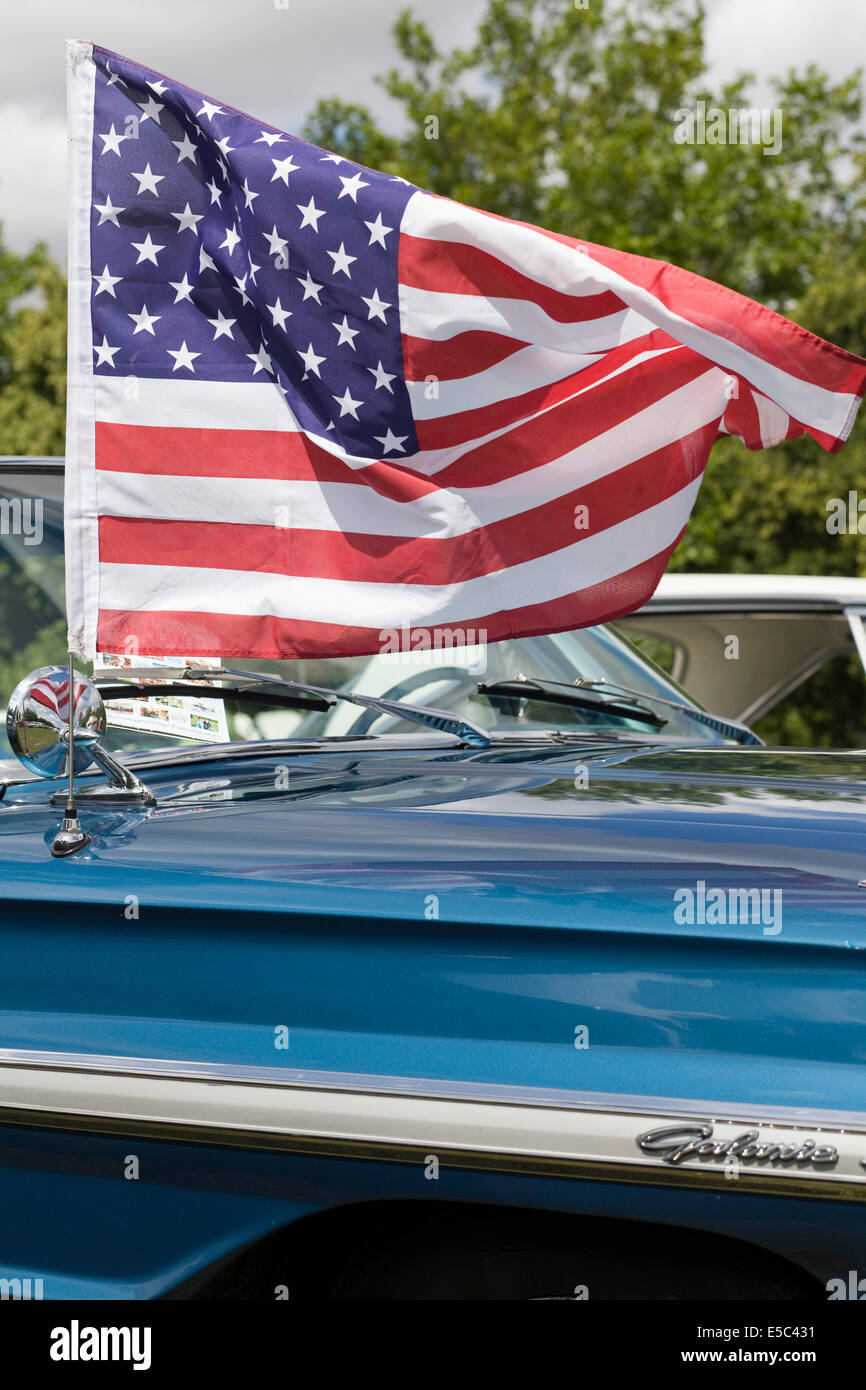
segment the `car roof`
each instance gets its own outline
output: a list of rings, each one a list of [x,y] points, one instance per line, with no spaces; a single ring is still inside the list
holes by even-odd
[[[663,576],[652,598],[640,612],[686,605],[718,609],[726,605],[739,608],[762,606],[781,608],[804,606],[838,608],[866,606],[866,579],[841,576],[828,576],[703,573],[699,574],[668,574]]]
[[[63,472],[65,468],[65,460],[63,456],[10,456],[0,455],[0,472],[13,472],[17,473],[36,472]]]

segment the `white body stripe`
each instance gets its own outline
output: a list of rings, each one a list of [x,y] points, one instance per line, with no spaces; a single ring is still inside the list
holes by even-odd
[[[805,1112],[756,1115],[745,1105],[739,1117],[728,1104],[721,1113],[712,1103],[654,1098],[643,1108],[640,1098],[581,1097],[580,1093],[533,1093],[526,1088],[484,1087],[461,1083],[448,1094],[448,1084],[389,1078],[389,1088],[376,1089],[377,1078],[332,1075],[319,1087],[314,1073],[282,1081],[273,1068],[251,1076],[252,1069],[213,1066],[194,1069],[181,1062],[148,1064],[146,1060],[92,1059],[84,1067],[56,1053],[53,1062],[28,1063],[24,1053],[17,1060],[4,1060],[0,1066],[0,1124],[21,1112],[37,1112],[46,1119],[79,1116],[95,1121],[155,1124],[210,1131],[218,1144],[221,1130],[248,1134],[250,1146],[280,1139],[319,1140],[379,1146],[385,1159],[389,1148],[434,1153],[447,1163],[449,1151],[478,1156],[480,1166],[491,1156],[605,1165],[616,1182],[618,1167],[651,1174],[664,1170],[688,1182],[698,1172],[727,1177],[723,1161],[691,1157],[676,1166],[641,1150],[636,1140],[646,1132],[669,1126],[710,1124],[714,1143],[725,1144],[755,1129],[762,1144],[834,1146],[839,1156],[833,1165],[792,1163],[767,1166],[744,1159],[737,1163],[737,1177],[758,1174],[783,1191],[788,1180],[806,1178],[816,1186],[866,1189],[866,1116],[844,1117],[846,1122]]]

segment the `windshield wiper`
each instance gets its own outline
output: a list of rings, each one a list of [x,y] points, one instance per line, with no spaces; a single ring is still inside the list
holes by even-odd
[[[478,684],[478,691],[493,697],[539,699],[631,719],[659,728],[670,722],[657,714],[646,702],[666,707],[744,745],[762,746],[762,741],[744,724],[708,713],[693,706],[630,688],[602,679],[581,678],[571,684],[518,674],[514,678]],[[612,691],[612,696],[592,694],[597,689]]]
[[[659,728],[663,727],[668,721],[637,700],[605,697],[582,691],[574,686],[541,678],[517,675],[512,678],[483,682],[477,686],[478,693],[485,695],[494,702],[522,700],[543,701],[634,720]]]
[[[124,679],[96,677],[96,683],[104,699],[122,698],[131,694],[180,694],[201,696],[203,683],[212,687],[217,680],[223,687],[212,688],[213,697],[229,694],[263,703],[284,703],[300,708],[328,711],[340,700],[403,719],[456,737],[467,747],[487,748],[492,743],[489,734],[479,726],[446,710],[291,681],[270,673],[253,672],[227,668],[183,667],[138,667],[120,668]]]

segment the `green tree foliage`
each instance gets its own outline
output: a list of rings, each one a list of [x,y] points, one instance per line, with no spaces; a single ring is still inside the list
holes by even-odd
[[[25,256],[18,256],[4,248],[0,240],[0,454],[35,454],[62,455],[64,449],[66,369],[66,282],[60,269],[49,259],[41,243]]]

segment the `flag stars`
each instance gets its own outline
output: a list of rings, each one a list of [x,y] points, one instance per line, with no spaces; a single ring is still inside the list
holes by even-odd
[[[96,282],[97,287],[95,291],[95,296],[101,293],[107,293],[116,298],[114,287],[123,277],[110,275],[107,263],[101,275],[93,275],[92,277]]]
[[[340,406],[340,416],[341,420],[347,414],[358,421],[357,409],[364,403],[362,401],[353,399],[348,388],[342,397],[332,394],[334,399]]]
[[[106,365],[113,368],[115,365],[113,359],[114,355],[121,350],[119,347],[113,347],[108,345],[107,338],[104,333],[102,344],[94,344],[94,350],[97,354],[97,359],[95,366]]]
[[[304,290],[303,302],[309,298],[313,298],[317,304],[321,304],[319,297],[319,292],[324,286],[313,281],[308,270],[306,277],[297,277]]]
[[[338,332],[338,342],[337,346],[348,344],[352,349],[356,351],[354,342],[354,338],[359,335],[359,330],[353,330],[349,327],[346,315],[344,315],[341,323],[334,322],[332,325]]]
[[[360,172],[351,178],[347,178],[343,176],[338,176],[343,186],[343,188],[338,197],[338,201],[344,197],[349,196],[353,202],[357,203],[357,196],[360,189],[369,186],[368,182],[362,180]]]
[[[106,222],[110,222],[119,227],[118,214],[123,213],[126,208],[119,206],[113,206],[109,195],[107,195],[105,204],[94,204],[95,210],[99,212],[100,216],[98,225],[101,226]]]
[[[174,302],[176,304],[182,301],[188,301],[192,304],[191,294],[194,287],[188,280],[188,276],[184,273],[183,280],[176,282],[169,282],[170,286],[177,291]]]
[[[374,289],[374,294],[372,298],[361,296],[362,300],[368,307],[368,322],[376,318],[387,324],[387,320],[385,315],[385,311],[391,304],[381,300],[378,293],[378,289]]]
[[[150,315],[145,304],[143,304],[140,314],[128,314],[128,316],[136,325],[133,335],[143,331],[150,333],[152,337],[155,336],[153,326],[162,317]]]
[[[163,180],[165,176],[153,173],[149,161],[144,171],[139,173],[132,172],[131,177],[139,181],[138,195],[149,192],[159,196],[156,184]]]
[[[328,359],[324,356],[320,356],[315,353],[311,341],[306,352],[299,352],[298,354],[305,368],[304,380],[308,379],[310,373],[314,374],[317,378],[321,379],[321,375],[319,369],[319,365]]]
[[[288,247],[287,239],[281,237],[277,231],[276,225],[274,223],[271,233],[262,233],[264,239],[268,242],[269,248],[268,254],[273,257],[286,255]]]
[[[154,266],[158,265],[157,257],[159,253],[165,249],[164,245],[154,244],[149,231],[143,243],[132,243],[132,247],[139,252],[136,264],[140,264],[146,261],[151,262]]]
[[[329,251],[326,253],[333,261],[333,274],[343,273],[346,274],[347,278],[351,278],[351,273],[349,269],[350,264],[354,263],[358,258],[348,255],[345,250],[345,246],[342,241],[338,251]]]
[[[406,453],[404,446],[408,436],[396,436],[389,427],[385,437],[375,437],[377,442],[381,444],[383,453],[396,452]]]
[[[302,220],[300,225],[300,229],[310,226],[316,232],[318,232],[318,220],[326,214],[324,210],[317,209],[315,205],[314,199],[312,195],[307,205],[297,204],[298,209],[302,214]]]
[[[214,342],[223,335],[234,341],[231,329],[238,320],[226,318],[220,309],[216,318],[207,319],[214,328]]]
[[[266,306],[271,314],[273,326],[285,331],[285,323],[288,318],[292,316],[292,311],[288,310],[282,308],[279,296],[273,305]]]
[[[298,170],[301,167],[295,164],[290,154],[286,159],[282,160],[272,159],[274,170],[271,181],[272,182],[278,179],[282,180],[288,188],[288,179],[290,174]]]
[[[283,132],[257,126],[207,98],[132,67],[124,89],[108,87],[104,56],[97,81],[94,156],[103,175],[95,179],[91,203],[93,358],[96,374],[211,379],[216,383],[241,379],[280,391],[303,429],[351,455],[402,463],[418,446],[400,364],[397,247],[402,209],[414,188],[365,169],[353,160],[316,150]],[[99,161],[101,153],[122,156],[122,162]],[[319,161],[334,166],[331,174],[317,168]]]
[[[367,369],[375,378],[375,389],[385,388],[389,393],[393,395],[393,389],[390,383],[395,379],[396,374],[388,374],[384,369],[380,359],[376,368],[368,367]]]
[[[385,239],[394,229],[383,224],[381,212],[379,213],[375,222],[364,222],[370,234],[369,246],[377,244],[386,249],[387,249]]]
[[[270,356],[263,342],[257,353],[247,353],[246,356],[254,363],[253,376],[255,376],[260,370],[264,370],[274,377],[276,374]]]
[[[99,137],[103,142],[102,156],[110,152],[121,158],[120,144],[127,138],[125,135],[116,132],[113,122],[108,133],[100,133]]]
[[[189,136],[188,132],[184,132],[183,140],[179,141],[173,141],[171,142],[178,151],[178,163],[188,159],[195,166],[195,146]]]
[[[218,249],[227,248],[231,256],[236,246],[241,240],[240,236],[235,227],[227,227],[225,238]]]
[[[183,212],[173,212],[171,215],[179,220],[178,232],[190,230],[197,234],[197,222],[203,219],[203,214],[193,214],[188,201]]]
[[[149,96],[146,102],[137,104],[142,113],[141,120],[142,123],[149,119],[154,119],[157,125],[162,124],[159,120],[159,112],[164,109],[164,105],[157,102],[153,96]]]
[[[186,369],[193,373],[196,372],[193,363],[194,359],[202,354],[189,350],[184,339],[179,349],[175,350],[167,349],[168,355],[175,357],[175,363],[173,368],[173,372],[182,369]]]

